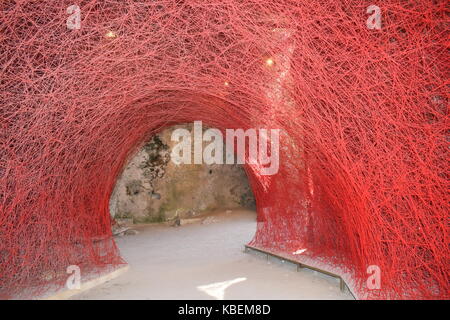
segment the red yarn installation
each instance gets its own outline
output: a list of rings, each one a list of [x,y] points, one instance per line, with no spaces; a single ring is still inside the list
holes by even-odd
[[[69,30],[66,25],[68,1],[35,1],[5,0],[0,2],[0,254],[0,296],[10,297],[35,287],[34,293],[65,282],[67,265],[80,265],[82,272],[100,272],[110,265],[124,264],[112,239],[108,203],[116,179],[127,160],[145,140],[162,128],[177,123],[201,120],[209,126],[221,128],[280,128],[282,132],[279,174],[261,177],[257,167],[246,166],[257,201],[259,222],[252,245],[289,254],[303,248],[303,255],[339,269],[351,276],[357,296],[364,298],[449,298],[448,173],[448,69],[445,40],[448,36],[448,1],[352,0],[281,1],[235,0],[133,1],[129,0],[77,1],[81,11],[81,29]],[[381,289],[370,290],[366,287],[367,267],[376,264],[381,270]],[[381,7],[382,29],[367,29],[367,6]]]

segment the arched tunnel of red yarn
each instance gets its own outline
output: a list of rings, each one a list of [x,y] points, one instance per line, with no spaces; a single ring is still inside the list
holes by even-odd
[[[445,56],[448,12],[446,1],[381,1],[382,30],[366,28],[367,7],[374,3],[362,0],[278,1],[245,0],[179,1],[80,1],[81,29],[70,30],[65,26],[71,1],[7,1],[0,2],[0,59],[2,71],[0,82],[0,146],[0,295],[9,297],[32,287],[37,292],[65,281],[67,265],[78,265],[87,272],[99,272],[112,265],[124,264],[112,239],[108,201],[116,180],[128,159],[147,138],[168,125],[197,120],[216,128],[281,128],[280,171],[274,176],[263,176],[255,165],[246,167],[257,202],[258,226],[252,245],[289,254],[305,248],[305,256],[338,269],[352,278],[354,291],[361,298],[449,298],[448,195],[448,100]],[[381,289],[367,290],[368,267],[378,265],[382,276]]]

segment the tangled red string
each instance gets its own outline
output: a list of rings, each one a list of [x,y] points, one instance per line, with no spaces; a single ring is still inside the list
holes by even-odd
[[[26,288],[63,284],[67,265],[80,265],[83,271],[101,270],[108,265],[123,263],[111,235],[108,201],[116,179],[130,155],[155,132],[172,124],[197,120],[218,128],[282,128],[279,174],[262,177],[255,166],[246,166],[257,201],[259,221],[253,245],[290,254],[301,249],[303,255],[337,268],[351,277],[356,295],[367,298],[449,298],[448,175],[448,56],[444,56],[448,47],[448,3],[444,0],[382,0],[317,0],[313,1],[253,0],[154,0],[85,0],[76,2],[81,11],[81,28],[69,30],[66,23],[73,0],[4,0],[0,2],[0,146],[0,295],[10,297]],[[381,7],[382,29],[367,28],[367,8],[372,4]],[[381,269],[381,289],[367,289],[367,269],[372,264]]]

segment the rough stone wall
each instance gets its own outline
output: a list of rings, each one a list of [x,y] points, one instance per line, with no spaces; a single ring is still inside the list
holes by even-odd
[[[241,165],[210,165],[186,164],[176,165],[170,159],[171,148],[178,142],[171,141],[171,133],[177,128],[185,128],[193,132],[192,123],[171,127],[152,137],[137,153],[129,162],[117,182],[110,201],[110,211],[112,216],[118,219],[133,219],[133,223],[161,222],[172,219],[177,215],[181,218],[190,218],[215,209],[228,209],[241,207],[251,209],[255,209],[255,201],[244,170]]]

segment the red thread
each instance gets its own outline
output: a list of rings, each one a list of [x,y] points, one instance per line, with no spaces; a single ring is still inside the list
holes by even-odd
[[[151,135],[167,125],[198,120],[216,128],[279,128],[283,131],[279,174],[261,177],[253,167],[246,167],[258,202],[259,226],[252,244],[287,253],[306,248],[304,254],[341,268],[352,276],[357,294],[371,298],[449,298],[448,177],[448,65],[445,58],[448,9],[446,0],[404,2],[393,0],[381,0],[382,30],[366,28],[367,8],[373,1],[353,0],[289,1],[232,0],[138,1],[78,1],[81,9],[81,29],[66,29],[67,9],[73,1],[4,1],[0,2],[0,145],[0,294],[10,296],[27,287],[62,283],[67,265],[79,265],[84,270],[97,270],[109,265],[123,263],[111,236],[108,201],[116,179],[130,155]],[[368,265],[379,265],[383,287],[369,292],[365,289]]]

